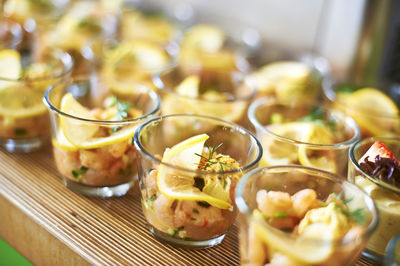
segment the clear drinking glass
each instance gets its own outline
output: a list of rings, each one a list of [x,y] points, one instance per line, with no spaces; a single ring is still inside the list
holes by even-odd
[[[168,69],[155,76],[153,79],[155,85],[158,89],[163,101],[161,109],[162,114],[183,114],[181,113],[207,115],[217,117],[240,125],[248,128],[247,109],[256,92],[255,88],[247,85],[244,81],[244,73],[237,71],[212,69],[183,66],[179,65]]]
[[[318,169],[292,165],[286,166],[274,166],[255,169],[248,173],[240,180],[236,189],[236,202],[239,212],[239,240],[241,260],[241,265],[263,265],[267,263],[274,265],[353,265],[360,255],[368,240],[378,224],[378,212],[372,199],[359,188],[338,176]],[[362,219],[357,223],[350,219],[350,213],[362,213]],[[274,216],[268,218],[265,214],[265,208],[277,211]],[[293,213],[301,212],[304,218],[292,218]],[[314,189],[314,198],[298,191],[308,192]],[[334,199],[329,205],[329,199]],[[344,201],[348,207],[343,207]],[[293,208],[281,211],[286,208]],[[287,200],[283,195],[287,195]],[[268,194],[264,193],[267,189]]]
[[[141,125],[134,137],[135,146],[140,153],[139,174],[139,185],[141,190],[143,211],[149,225],[150,230],[156,238],[174,245],[189,248],[204,248],[217,245],[222,242],[227,231],[234,222],[237,212],[234,203],[234,190],[238,179],[249,170],[257,166],[262,154],[262,148],[257,139],[247,130],[237,125],[216,118],[197,115],[183,115],[168,115],[153,119]],[[168,158],[166,149],[170,148],[171,153],[185,152],[182,142],[190,138],[199,136],[199,134],[205,134],[209,136],[205,144],[209,152],[212,147],[216,147],[216,158],[223,156],[229,156],[238,162],[239,166],[235,168],[216,168],[214,172],[202,167],[208,163],[191,164],[191,158],[198,156],[191,152],[184,153],[184,159]],[[192,196],[181,197],[170,194],[171,190],[181,193],[197,194],[204,193],[224,195],[230,204],[226,206],[216,206]],[[179,125],[187,125],[183,131]],[[210,165],[217,163],[210,161]],[[173,180],[171,183],[164,180]],[[182,160],[190,162],[183,163]]]
[[[47,110],[42,101],[43,94],[49,86],[63,79],[69,75],[73,66],[73,62],[71,57],[68,53],[55,49],[49,49],[41,53],[21,54],[16,50],[0,50],[6,59],[14,62],[5,69],[7,77],[0,77],[0,146],[9,151],[28,152],[38,149],[47,142],[50,134],[50,123]],[[18,78],[9,79],[9,74]]]
[[[43,100],[50,111],[52,126],[52,140],[54,157],[57,168],[63,178],[65,185],[73,191],[90,196],[103,197],[122,196],[137,183],[137,160],[138,154],[133,145],[132,138],[139,124],[158,114],[160,103],[159,96],[153,91],[137,84],[133,84],[136,90],[130,97],[121,98],[112,94],[107,83],[95,78],[79,77],[60,82],[48,89]]]
[[[310,106],[290,106],[279,102],[273,98],[261,98],[251,104],[248,112],[249,118],[256,131],[256,135],[261,142],[264,150],[263,157],[261,161],[261,165],[266,166],[276,165],[299,164],[306,166],[313,167],[332,172],[345,177],[347,174],[347,156],[350,146],[359,139],[359,129],[353,119],[336,110],[324,107]]]
[[[369,241],[364,255],[377,261],[383,264],[383,257],[385,253],[385,249],[388,245],[391,238],[400,233],[400,188],[394,186],[384,182],[379,179],[369,175],[360,167],[359,160],[372,145],[376,141],[380,141],[390,149],[394,153],[395,157],[400,158],[400,138],[396,137],[370,137],[359,141],[352,146],[349,152],[349,167],[348,176],[349,180],[364,190],[375,202],[380,213],[380,222],[378,228]],[[400,245],[396,246],[395,253],[397,256],[396,261],[400,264]]]

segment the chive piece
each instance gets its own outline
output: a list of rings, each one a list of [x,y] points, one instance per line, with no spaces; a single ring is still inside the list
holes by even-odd
[[[154,194],[148,199],[151,201],[155,201],[157,198],[156,194]]]
[[[191,219],[193,221],[197,219],[194,217],[190,217],[190,221]]]
[[[175,236],[177,232],[176,230],[170,228],[169,227],[168,232],[171,236]]]
[[[17,136],[22,136],[27,134],[27,131],[24,129],[18,129],[18,128],[14,130],[14,134]]]
[[[202,207],[207,208],[211,206],[208,202],[204,201],[197,201],[197,204]]]
[[[125,170],[122,168],[120,168],[119,171],[119,175],[125,175]]]
[[[361,225],[365,224],[366,218],[366,216],[363,208],[358,208],[352,211],[349,211],[342,209],[343,213],[351,219],[355,221],[356,222]]]
[[[73,176],[77,179],[78,179],[80,175],[79,175],[78,171],[74,170],[71,171]]]
[[[197,213],[199,213],[198,209],[194,208],[192,209],[193,213],[199,214]]]
[[[181,226],[179,227],[175,230],[180,231],[184,229],[184,226]]]
[[[288,217],[288,214],[283,212],[277,212],[279,213],[275,213],[274,216],[276,218],[284,218]]]
[[[193,186],[197,188],[201,191],[202,191],[205,185],[205,182],[203,178],[199,177],[194,177],[194,184]]]

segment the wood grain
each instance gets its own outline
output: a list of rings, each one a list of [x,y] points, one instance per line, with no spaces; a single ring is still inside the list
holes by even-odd
[[[189,250],[177,248],[159,242],[152,236],[147,227],[141,208],[140,200],[137,195],[128,195],[120,198],[106,199],[89,198],[76,194],[64,187],[62,180],[58,176],[50,150],[29,154],[12,154],[0,150],[0,235],[35,265],[84,265],[88,264],[101,265],[239,265],[237,234],[237,227],[233,226],[222,244],[213,248],[201,250]],[[356,265],[372,265],[361,258]]]

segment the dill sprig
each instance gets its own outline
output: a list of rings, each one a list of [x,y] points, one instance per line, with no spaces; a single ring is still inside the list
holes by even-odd
[[[117,110],[116,116],[116,120],[124,120],[128,118],[129,116],[129,109],[133,108],[132,107],[132,104],[128,102],[123,102],[118,100],[116,96],[112,96],[112,102],[111,106],[116,106]],[[117,132],[119,128],[118,126],[117,126],[112,129],[113,132]]]
[[[213,158],[216,153],[216,150],[222,146],[222,142],[216,146],[210,146],[206,145],[209,151],[208,156],[208,157],[205,156],[201,154],[195,153],[195,155],[199,156],[202,159],[198,165],[199,170],[206,170],[213,165],[218,165],[220,170],[220,172],[222,175],[222,180],[224,188],[226,187],[227,183],[226,179],[224,175],[224,166],[230,169],[234,169],[234,168],[226,163],[219,161],[219,160],[224,156],[220,155]]]
[[[342,192],[337,195],[333,192],[330,196],[332,197],[332,201],[336,204],[334,205],[341,210],[343,214],[344,214],[357,223],[361,225],[365,224],[366,220],[366,214],[364,209],[362,208],[358,208],[354,210],[350,211],[348,208],[347,204],[353,200],[352,198],[346,198],[342,199]]]

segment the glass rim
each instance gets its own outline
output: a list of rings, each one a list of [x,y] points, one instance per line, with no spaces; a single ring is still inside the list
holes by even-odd
[[[250,121],[257,130],[260,130],[264,133],[272,136],[282,141],[288,142],[297,145],[302,145],[314,148],[329,148],[340,149],[344,147],[349,147],[354,143],[360,138],[360,130],[354,119],[341,112],[337,110],[333,110],[325,105],[319,106],[315,104],[306,106],[313,107],[321,107],[325,111],[333,111],[339,113],[343,116],[345,124],[350,125],[354,132],[354,135],[349,139],[338,143],[328,144],[321,144],[305,142],[296,140],[279,135],[269,130],[258,121],[255,116],[256,111],[261,105],[266,103],[275,101],[277,99],[270,97],[263,97],[251,103],[248,109],[248,116]]]
[[[143,130],[153,124],[163,120],[171,118],[182,117],[197,118],[205,120],[210,120],[221,123],[232,128],[236,131],[248,135],[253,142],[252,146],[256,145],[257,149],[257,156],[249,163],[242,167],[227,171],[222,172],[224,174],[233,174],[245,171],[257,165],[261,159],[263,150],[261,144],[255,136],[248,130],[240,126],[235,124],[215,117],[203,115],[187,114],[171,114],[169,115],[164,115],[153,118],[141,124],[136,131],[134,137],[134,144],[137,150],[146,157],[152,161],[157,163],[179,171],[192,174],[205,175],[220,175],[221,172],[212,172],[200,170],[193,170],[171,164],[163,162],[159,159],[154,156],[149,152],[145,148],[142,144],[140,140],[140,135]]]
[[[338,82],[333,79],[334,78],[329,77],[325,77],[322,83],[322,87],[323,95],[332,103],[334,103],[340,105],[341,107],[356,111],[367,117],[374,117],[388,119],[393,119],[400,120],[399,114],[395,115],[389,114],[390,113],[381,112],[377,114],[366,109],[358,109],[351,105],[350,105],[338,100],[336,90],[334,89],[336,85],[341,84],[345,84],[345,82]],[[379,90],[379,88],[372,86],[365,86],[362,88],[374,88],[378,90]],[[389,96],[385,93],[389,98],[391,96]]]
[[[383,189],[388,189],[393,192],[400,195],[400,188],[398,188],[381,180],[370,175],[365,172],[361,167],[355,157],[354,153],[355,149],[365,144],[366,143],[371,142],[371,146],[372,145],[374,141],[383,141],[381,142],[390,141],[396,141],[400,143],[400,137],[369,137],[360,140],[356,142],[350,147],[349,152],[349,158],[351,162],[356,169],[358,171],[369,180],[380,187],[385,188]]]
[[[57,61],[61,61],[63,66],[63,71],[60,72],[60,73],[49,75],[44,76],[36,78],[20,78],[14,79],[2,77],[0,75],[0,79],[1,81],[14,82],[33,82],[44,81],[52,79],[61,78],[65,76],[71,72],[74,66],[74,61],[71,55],[67,52],[61,49],[55,48],[50,48],[51,54],[56,54],[57,56]],[[16,49],[11,49],[14,50]]]
[[[371,214],[371,219],[366,228],[365,232],[363,232],[362,237],[366,238],[372,235],[372,234],[378,226],[380,217],[378,208],[372,198],[365,192],[354,184],[346,180],[343,180],[340,176],[317,168],[307,167],[299,165],[290,164],[288,165],[284,165],[270,166],[258,168],[252,170],[246,173],[239,181],[236,187],[235,192],[235,202],[239,212],[244,215],[248,218],[252,216],[252,213],[245,200],[243,194],[245,187],[248,181],[252,178],[257,178],[254,175],[265,170],[266,170],[278,173],[282,172],[282,170],[287,170],[288,173],[291,170],[298,170],[304,172],[309,173],[314,176],[327,179],[331,182],[339,183],[343,189],[343,183],[351,187],[361,194],[366,206]],[[345,245],[350,243],[355,239],[350,239],[346,241],[342,239],[334,241],[335,245]],[[294,235],[293,238],[297,238]],[[313,241],[311,239],[310,243]]]
[[[153,83],[157,89],[161,90],[173,95],[175,97],[191,100],[210,103],[228,103],[243,102],[247,102],[254,98],[257,94],[257,90],[255,87],[248,84],[245,79],[247,75],[243,71],[232,69],[225,70],[221,69],[215,69],[207,67],[201,66],[190,66],[178,64],[175,64],[155,74],[152,79]],[[244,77],[241,83],[246,84],[252,91],[248,96],[242,97],[234,97],[233,99],[221,100],[208,100],[198,97],[194,98],[187,96],[182,95],[177,93],[174,89],[169,86],[166,86],[161,76],[164,74],[167,74],[179,68],[177,67],[181,67],[185,69],[197,70],[201,70],[212,71],[220,73],[238,73]],[[181,82],[184,80],[182,78]]]
[[[91,79],[90,75],[85,77],[72,77],[67,80],[61,80],[48,88],[45,93],[43,99],[44,104],[48,107],[48,109],[62,116],[70,118],[84,122],[102,124],[109,125],[113,125],[117,124],[120,125],[129,124],[133,122],[142,120],[152,115],[156,115],[160,109],[161,101],[159,95],[154,91],[148,87],[141,83],[136,83],[136,85],[147,91],[153,103],[155,103],[155,107],[149,112],[138,117],[133,118],[129,119],[119,120],[104,120],[88,119],[76,116],[63,112],[52,104],[49,98],[51,91],[63,83],[68,84],[75,84],[85,82],[90,83]]]

